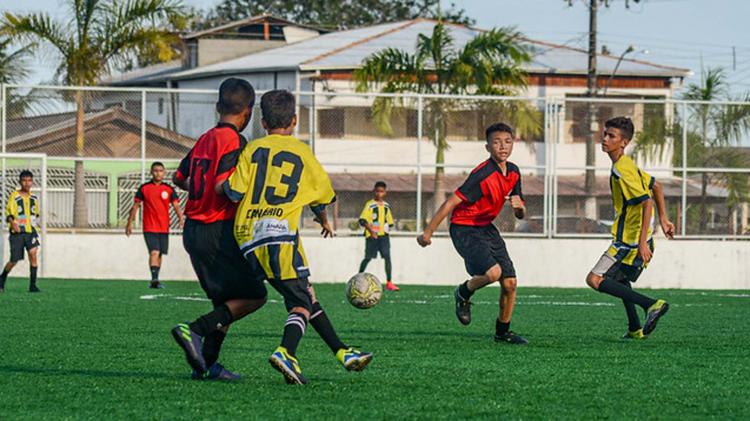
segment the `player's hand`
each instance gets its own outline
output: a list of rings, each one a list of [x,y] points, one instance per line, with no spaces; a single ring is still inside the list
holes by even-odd
[[[369,227],[367,228],[371,236],[377,238],[379,235],[378,231],[373,228]]]
[[[525,209],[525,206],[523,201],[520,196],[516,195],[512,195],[514,196],[510,196],[506,197],[506,200],[509,200],[510,204],[513,209]]]
[[[674,239],[675,230],[675,226],[674,225],[670,220],[666,219],[662,219],[661,224],[662,230],[665,236],[669,239]]]
[[[328,221],[324,222],[326,223],[321,224],[322,229],[321,230],[321,234],[323,238],[327,238],[335,236],[334,230],[333,229]]]
[[[179,219],[179,225],[180,229],[183,229],[185,225],[185,220],[186,219],[183,218]]]
[[[12,231],[17,234],[21,232],[20,227],[20,226],[17,221],[13,220],[11,223]]]
[[[652,259],[652,252],[648,242],[640,242],[639,245],[638,250],[638,254],[643,261],[647,263]]]
[[[417,237],[417,241],[420,246],[422,247],[426,247],[430,245],[431,245],[431,234],[425,233],[423,233]]]
[[[125,233],[128,238],[132,233],[132,226],[129,224],[127,224],[125,229]]]

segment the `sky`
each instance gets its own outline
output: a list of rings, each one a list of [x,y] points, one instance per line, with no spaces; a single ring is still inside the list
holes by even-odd
[[[702,67],[724,67],[734,92],[750,91],[750,26],[746,23],[750,12],[750,0],[642,0],[638,5],[631,0],[629,9],[625,7],[625,0],[609,0],[610,8],[602,8],[599,17],[599,45],[606,45],[613,54],[618,55],[632,44],[637,52],[627,57],[689,69],[696,75],[686,82],[699,82]],[[588,27],[588,0],[573,0],[571,7],[566,0],[448,0],[443,3],[447,7],[451,2],[463,8],[476,20],[478,27],[515,26],[530,38],[586,48]],[[60,0],[0,0],[0,11],[22,12],[27,11],[46,11],[59,18],[67,14]],[[36,83],[51,80],[54,69],[54,58],[41,54],[33,64],[34,72],[27,82]],[[182,0],[187,4],[204,9],[212,7],[218,0]]]

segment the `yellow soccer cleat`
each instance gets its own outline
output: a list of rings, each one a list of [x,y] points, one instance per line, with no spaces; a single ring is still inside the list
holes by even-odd
[[[337,350],[336,357],[343,366],[349,371],[361,371],[365,369],[368,364],[372,361],[373,353],[363,352],[353,348],[342,349]]]

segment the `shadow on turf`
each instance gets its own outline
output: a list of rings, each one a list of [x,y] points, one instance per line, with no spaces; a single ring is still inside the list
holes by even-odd
[[[0,373],[29,374],[46,374],[66,376],[75,375],[91,377],[112,378],[141,378],[168,379],[183,380],[190,377],[187,374],[168,373],[170,374],[152,372],[148,373],[137,371],[124,372],[82,369],[60,369],[32,367],[20,367],[0,365]]]

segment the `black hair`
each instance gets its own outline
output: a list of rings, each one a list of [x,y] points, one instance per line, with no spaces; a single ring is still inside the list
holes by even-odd
[[[233,78],[228,78],[221,83],[219,90],[219,98],[216,105],[217,111],[221,114],[226,114],[233,115],[241,113],[248,108],[252,108],[255,102],[255,93],[254,89],[250,83],[243,79]]]
[[[165,168],[164,164],[163,163],[159,161],[156,161],[152,163],[150,168],[151,168],[152,171],[155,167],[160,167]]]
[[[274,90],[266,92],[262,97],[261,102],[262,117],[266,124],[268,129],[275,129],[286,128],[290,126],[296,113],[295,97],[288,90]]]
[[[19,181],[26,177],[33,178],[33,173],[29,170],[22,170],[19,175]]]
[[[514,132],[512,127],[504,123],[500,122],[501,123],[496,123],[489,126],[485,131],[486,141],[489,142],[493,133],[498,132],[502,132],[507,133],[514,137]]]
[[[632,139],[635,131],[633,123],[631,119],[627,117],[622,116],[620,117],[615,117],[610,119],[605,122],[605,128],[614,128],[619,129],[621,136],[629,140]]]
[[[387,189],[387,186],[385,182],[383,181],[377,181],[374,185],[374,189],[383,188],[383,189]]]

